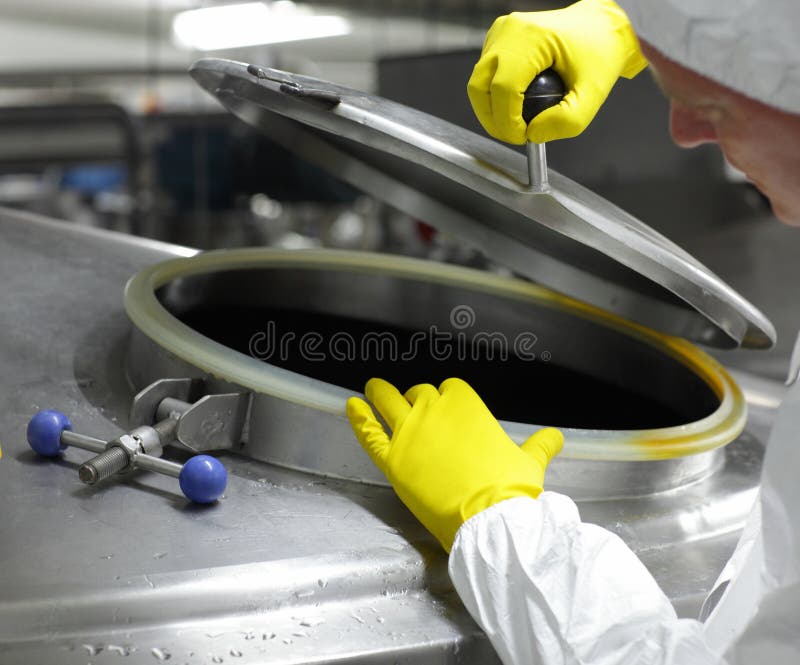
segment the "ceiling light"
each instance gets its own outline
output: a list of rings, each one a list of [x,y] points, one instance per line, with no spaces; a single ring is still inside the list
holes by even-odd
[[[205,51],[321,38],[348,34],[351,30],[349,22],[342,17],[333,15],[315,15],[308,9],[290,2],[283,1],[269,4],[255,2],[211,7],[181,12],[174,17],[172,28],[176,43],[185,48]]]

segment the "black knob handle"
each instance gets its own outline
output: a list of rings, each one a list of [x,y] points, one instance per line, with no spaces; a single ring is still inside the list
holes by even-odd
[[[522,112],[522,116],[526,124],[530,123],[532,119],[544,110],[558,104],[567,92],[562,79],[554,69],[548,68],[536,76],[525,91]]]

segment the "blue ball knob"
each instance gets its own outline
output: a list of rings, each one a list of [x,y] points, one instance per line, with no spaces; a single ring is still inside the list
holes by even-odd
[[[223,464],[213,457],[206,455],[198,455],[191,458],[184,464],[179,476],[179,484],[185,496],[193,502],[202,504],[213,503],[223,494],[227,483],[227,472]]]
[[[52,410],[44,410],[36,414],[29,422],[27,428],[27,439],[32,449],[40,455],[49,457],[56,456],[65,450],[67,446],[61,444],[60,438],[63,430],[72,430],[72,426],[66,415],[60,412]]]

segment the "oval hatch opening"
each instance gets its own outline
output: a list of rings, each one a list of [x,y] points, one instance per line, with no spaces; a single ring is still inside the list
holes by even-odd
[[[475,291],[463,287],[395,276],[334,269],[277,268],[227,270],[178,279],[157,291],[161,303],[183,323],[211,339],[240,352],[303,375],[360,392],[368,379],[376,375],[395,384],[401,391],[419,382],[438,384],[452,375],[468,381],[499,420],[585,429],[632,430],[670,427],[700,420],[717,410],[720,400],[706,381],[664,349],[550,302],[532,302]]]

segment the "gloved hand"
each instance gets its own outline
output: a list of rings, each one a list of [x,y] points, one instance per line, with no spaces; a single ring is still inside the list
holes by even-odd
[[[537,143],[576,136],[587,127],[608,95],[619,76],[632,78],[647,65],[632,28],[623,10],[610,0],[582,0],[564,9],[525,13],[517,12],[498,18],[487,33],[481,56],[468,83],[468,93],[474,112],[486,131],[493,137],[510,143],[521,144],[527,139]],[[523,92],[537,75],[551,66],[561,76],[568,91],[561,103],[542,112],[533,119],[527,129],[522,118]]]
[[[563,444],[563,436],[559,430],[550,428],[534,433],[521,447],[512,441],[473,389],[462,380],[453,378],[443,382],[438,390],[431,384],[416,385],[402,395],[394,386],[380,379],[370,379],[364,391],[392,431],[390,439],[368,404],[359,398],[350,398],[347,403],[347,415],[360,443],[393,486],[400,499],[449,552],[460,525],[479,512],[505,499],[524,496],[535,498],[541,493],[545,470],[551,458],[559,452]]]

